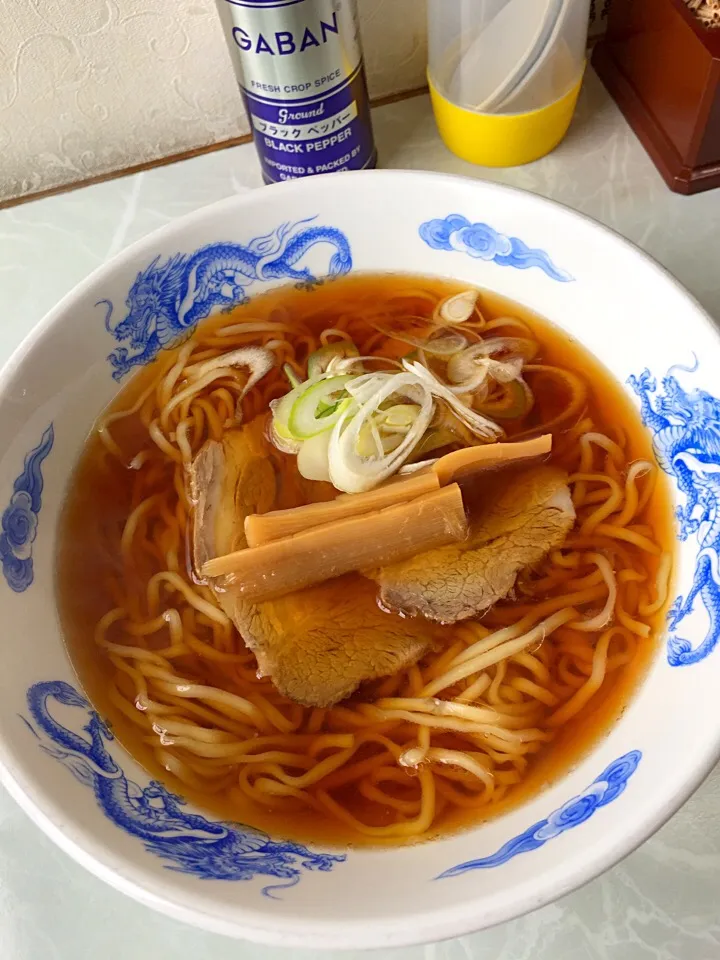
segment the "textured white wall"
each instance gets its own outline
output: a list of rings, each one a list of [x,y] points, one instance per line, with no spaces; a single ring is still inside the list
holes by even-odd
[[[213,0],[0,0],[0,201],[78,181],[246,133],[248,128]],[[426,48],[424,0],[358,0],[371,95],[385,96],[424,84]]]

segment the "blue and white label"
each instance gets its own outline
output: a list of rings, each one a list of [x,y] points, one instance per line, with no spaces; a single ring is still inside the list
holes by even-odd
[[[221,15],[227,32],[240,87],[243,93],[266,180],[275,181],[335,171],[374,167],[375,153],[354,0],[219,0]]]

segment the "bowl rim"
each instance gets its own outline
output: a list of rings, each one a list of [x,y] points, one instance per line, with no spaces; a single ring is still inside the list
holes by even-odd
[[[642,819],[633,829],[618,831],[613,842],[593,845],[579,866],[568,856],[544,871],[544,888],[532,890],[527,882],[519,886],[520,893],[480,917],[467,898],[456,906],[431,909],[419,914],[401,914],[394,918],[331,921],[306,921],[302,917],[279,914],[270,921],[256,911],[236,904],[232,919],[175,901],[170,884],[162,894],[139,880],[121,875],[102,855],[102,842],[95,850],[64,834],[43,803],[43,790],[30,794],[11,770],[0,733],[0,782],[36,825],[65,852],[95,876],[129,897],[174,919],[214,933],[270,945],[312,949],[373,948],[412,946],[467,935],[520,917],[557,900],[605,872],[651,837],[682,805],[701,784],[720,758],[720,724],[714,736],[708,736],[691,776],[678,784],[669,779],[670,788],[651,799]],[[211,220],[214,213],[268,195],[252,189],[242,194],[232,195],[177,218],[128,245],[74,286],[31,330],[0,369],[0,396],[36,344],[105,276],[111,276],[118,266],[195,224]],[[379,170],[342,173],[343,183],[352,184],[419,181],[491,191],[515,197],[544,208],[560,208],[569,215],[606,234],[645,262],[646,266],[670,283],[696,309],[696,319],[703,322],[720,346],[720,332],[703,306],[671,273],[637,245],[608,226],[566,204],[512,186],[458,175],[414,170]],[[313,178],[271,184],[272,194],[314,192],[321,186]]]

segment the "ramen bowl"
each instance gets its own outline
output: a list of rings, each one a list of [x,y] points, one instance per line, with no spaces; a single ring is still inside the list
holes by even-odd
[[[377,172],[324,177],[275,186],[212,206],[174,222],[124,251],[78,286],[37,326],[0,377],[0,500],[2,504],[0,608],[6,635],[0,679],[0,773],[5,786],[44,832],[95,875],[148,906],[207,930],[266,943],[312,948],[379,947],[447,939],[505,921],[550,902],[598,875],[643,842],[695,789],[720,755],[719,563],[718,496],[720,402],[711,391],[720,349],[711,321],[681,286],[639,250],[601,226],[545,199],[492,184],[421,173]],[[57,524],[73,470],[93,423],[131,375],[192,329],[193,320],[235,297],[252,296],[279,284],[336,273],[342,271],[408,272],[452,278],[510,297],[551,320],[587,347],[623,385],[641,413],[676,500],[678,536],[669,622],[644,680],[617,722],[571,770],[507,813],[458,834],[405,847],[332,849],[269,835],[196,809],[158,783],[122,749],[83,692],[64,647],[55,596]],[[212,289],[197,279],[209,267],[223,274]]]

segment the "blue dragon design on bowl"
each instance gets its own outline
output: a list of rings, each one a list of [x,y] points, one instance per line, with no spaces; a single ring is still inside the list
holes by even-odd
[[[506,843],[496,852],[489,856],[461,863],[441,873],[436,879],[444,879],[461,875],[470,871],[500,866],[519,854],[533,851],[543,846],[549,841],[587,821],[599,809],[617,799],[624,791],[629,780],[638,768],[642,755],[641,750],[633,750],[615,760],[582,792],[551,813],[548,817],[534,824]]]
[[[676,376],[677,372],[694,373],[698,370],[697,357],[692,367],[672,366],[662,381],[662,389],[658,390],[657,382],[648,369],[628,379],[628,383],[640,399],[642,420],[652,432],[655,452],[662,469],[674,479],[686,502],[676,510],[680,540],[697,539],[698,551],[692,586],[686,597],[678,596],[671,607],[668,616],[668,628],[674,632],[692,612],[699,595],[710,623],[705,638],[694,650],[690,641],[675,634],[668,638],[667,659],[671,666],[684,666],[700,662],[714,650],[720,637],[720,399],[701,389],[685,390]]]
[[[472,223],[463,215],[451,214],[444,218],[432,219],[420,225],[419,234],[426,244],[436,250],[461,252],[473,258],[492,262],[498,265],[520,269],[539,268],[550,278],[559,282],[569,282],[574,279],[568,272],[557,267],[544,250],[530,247],[517,237],[509,237],[499,232],[489,225],[481,222]]]
[[[43,681],[33,685],[27,692],[27,702],[32,721],[22,718],[41,743],[41,749],[64,764],[78,781],[92,789],[99,805],[109,819],[128,834],[142,841],[146,850],[169,862],[166,868],[208,880],[248,881],[260,876],[276,878],[284,882],[264,886],[262,894],[277,899],[276,891],[297,885],[304,871],[330,871],[347,857],[342,854],[317,853],[300,843],[273,840],[263,832],[234,822],[213,822],[198,814],[192,814],[182,809],[186,802],[155,781],[143,788],[128,778],[108,751],[105,743],[114,739],[112,732],[83,695],[65,681]],[[56,721],[49,709],[50,701],[83,711],[85,737]]]
[[[218,309],[225,309],[248,300],[246,289],[255,283],[287,279],[309,288],[322,281],[309,268],[297,266],[310,249],[320,244],[329,244],[333,249],[326,274],[331,278],[348,273],[352,267],[351,249],[346,236],[337,228],[326,226],[304,226],[316,218],[292,223],[284,223],[270,233],[253,239],[247,244],[220,242],[203,246],[192,254],[175,254],[162,263],[159,255],[138,275],[126,298],[127,315],[120,321],[113,323],[114,306],[110,300],[97,301],[106,308],[105,325],[120,345],[107,356],[113,368],[113,378],[119,380],[135,366],[150,363],[162,349],[174,346],[192,331],[199,321]]]
[[[52,422],[43,433],[39,444],[26,455],[22,472],[15,480],[10,500],[2,515],[0,538],[0,556],[3,574],[10,588],[17,593],[25,591],[33,581],[34,573],[32,551],[37,534],[43,487],[42,464],[50,452],[54,442],[54,430]]]

